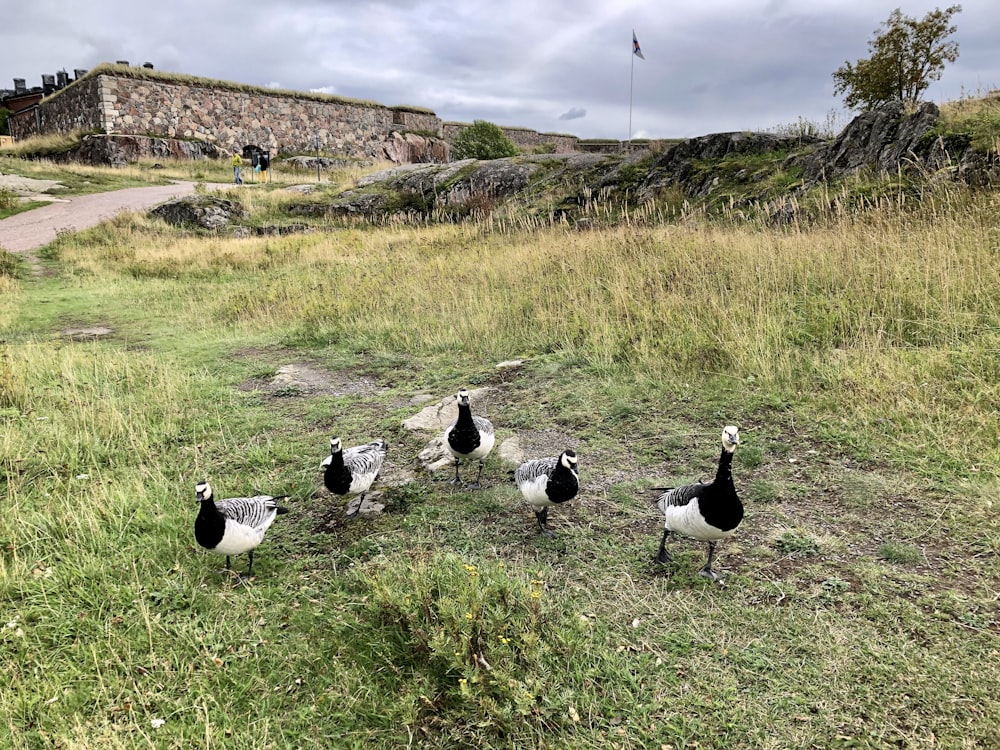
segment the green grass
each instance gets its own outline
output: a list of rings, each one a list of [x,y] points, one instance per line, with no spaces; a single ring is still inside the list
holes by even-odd
[[[0,746],[13,748],[376,747],[594,748],[991,747],[1000,718],[997,699],[998,457],[996,195],[953,193],[789,232],[688,220],[682,225],[631,225],[590,232],[491,224],[409,227],[320,226],[317,233],[284,238],[196,238],[133,215],[55,242],[42,253],[47,274],[0,273],[0,664]],[[500,442],[516,436],[530,452],[573,446],[580,456],[582,495],[549,514],[557,537],[541,538],[500,457],[490,456],[481,491],[456,488],[415,468],[428,437],[409,433],[400,423],[423,407],[414,396],[446,397],[464,385],[490,388],[478,407],[495,422]],[[677,537],[669,542],[675,562],[664,569],[651,563],[662,529],[649,489],[711,475],[722,425],[742,429],[733,471],[748,509],[744,524],[717,552],[725,587],[699,578],[706,546]],[[209,478],[220,496],[264,492],[288,495],[292,512],[279,518],[256,555],[253,581],[237,585],[193,539],[194,483]],[[343,521],[343,503],[322,493],[319,465],[335,432],[351,442],[383,437],[391,443],[379,518]],[[304,363],[326,378],[321,389],[271,385],[279,367]],[[283,198],[262,193],[246,197],[254,221],[282,219]],[[66,330],[99,324],[112,330],[105,338],[74,340]],[[500,372],[493,365],[517,356],[525,365]]]
[[[967,97],[948,103],[942,107],[942,121],[938,129],[945,138],[959,136],[966,138],[975,150],[984,153],[996,152],[1000,143],[1000,95],[995,90],[984,96]]]

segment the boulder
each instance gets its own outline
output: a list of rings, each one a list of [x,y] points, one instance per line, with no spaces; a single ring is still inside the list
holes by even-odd
[[[175,226],[193,227],[214,230],[226,227],[235,220],[248,218],[247,212],[238,202],[213,196],[196,195],[172,199],[150,210],[149,215],[159,218]]]
[[[413,133],[405,133],[394,131],[389,134],[387,138],[378,145],[375,156],[399,164],[424,163],[445,163],[449,161],[450,155],[450,145],[444,140],[424,136]]]

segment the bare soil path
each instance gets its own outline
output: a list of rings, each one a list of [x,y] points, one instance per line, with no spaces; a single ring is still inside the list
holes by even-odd
[[[145,210],[172,198],[193,194],[195,189],[195,182],[180,181],[167,185],[131,188],[79,196],[59,201],[0,220],[0,248],[23,255],[34,268],[38,264],[33,251],[51,242],[63,231],[77,231],[91,227],[123,211]]]

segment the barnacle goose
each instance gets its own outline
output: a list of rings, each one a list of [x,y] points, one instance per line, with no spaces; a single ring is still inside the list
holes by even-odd
[[[529,460],[519,465],[515,472],[515,482],[526,500],[533,506],[540,531],[547,536],[552,536],[553,532],[546,526],[549,506],[565,502],[575,497],[579,489],[578,460],[575,451],[566,449],[559,456]]]
[[[669,563],[671,558],[665,547],[668,534],[672,531],[708,543],[708,558],[699,574],[715,581],[718,577],[712,569],[712,564],[716,542],[732,535],[743,518],[744,510],[734,485],[731,470],[733,455],[740,441],[737,426],[725,426],[722,435],[722,450],[715,478],[711,483],[696,483],[670,489],[659,496],[656,502],[657,506],[665,515],[665,528],[655,561],[661,564]]]
[[[198,543],[206,549],[226,556],[226,570],[230,570],[230,556],[247,553],[249,562],[246,578],[251,576],[255,548],[262,542],[266,532],[277,516],[288,512],[288,508],[278,505],[278,501],[287,497],[263,495],[248,497],[231,498],[215,501],[212,488],[206,480],[196,484],[196,498],[201,507],[195,521],[195,537]]]
[[[330,439],[330,455],[323,460],[320,467],[324,469],[324,485],[331,493],[343,496],[358,495],[357,499],[348,503],[346,514],[350,519],[357,516],[365,495],[376,479],[381,469],[388,451],[388,443],[382,439],[343,450],[341,438],[335,436]]]
[[[472,415],[468,389],[462,388],[457,392],[458,417],[445,431],[446,442],[449,450],[455,458],[455,477],[451,482],[460,485],[459,465],[461,458],[478,459],[479,468],[475,482],[469,486],[478,489],[485,459],[492,449],[495,442],[494,428],[491,422],[484,417]]]

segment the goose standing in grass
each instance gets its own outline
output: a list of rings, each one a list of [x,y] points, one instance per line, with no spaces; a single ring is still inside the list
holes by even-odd
[[[542,534],[550,537],[554,533],[547,526],[548,509],[553,505],[565,502],[575,497],[579,489],[578,459],[574,451],[566,449],[559,456],[529,460],[519,465],[515,472],[515,482],[526,500],[534,507],[539,528]]]
[[[324,485],[331,493],[342,496],[359,496],[347,504],[346,515],[350,518],[356,518],[366,494],[378,476],[388,451],[388,443],[382,439],[343,450],[341,439],[335,436],[330,439],[330,455],[320,464],[324,471]]]
[[[206,549],[226,556],[226,571],[230,570],[230,556],[247,553],[249,562],[246,578],[251,577],[255,548],[261,544],[266,532],[277,516],[288,512],[288,508],[278,505],[278,501],[287,497],[263,495],[248,497],[231,498],[215,501],[212,488],[207,481],[196,483],[196,498],[201,507],[195,521],[195,537],[198,543]]]
[[[665,528],[655,563],[668,564],[671,558],[665,547],[668,534],[672,531],[708,543],[708,558],[699,574],[716,581],[718,577],[712,568],[716,542],[731,536],[743,519],[744,511],[733,482],[731,466],[734,453],[740,441],[738,430],[735,426],[725,426],[722,435],[722,450],[715,478],[711,483],[695,483],[667,490],[657,498],[656,505],[665,515]]]
[[[495,441],[494,428],[491,422],[484,417],[472,415],[468,389],[462,388],[457,392],[458,417],[445,431],[446,442],[449,450],[455,458],[455,477],[451,483],[460,484],[459,465],[462,458],[479,460],[479,468],[475,482],[470,485],[473,489],[479,487],[485,459],[493,448]]]

